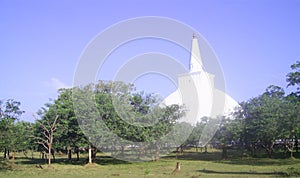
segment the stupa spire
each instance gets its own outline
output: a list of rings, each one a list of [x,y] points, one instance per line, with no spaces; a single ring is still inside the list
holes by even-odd
[[[203,70],[202,66],[202,64],[203,66],[201,57],[200,53],[200,50],[198,42],[197,34],[195,32],[193,35],[191,50],[190,63],[190,72],[199,72]]]

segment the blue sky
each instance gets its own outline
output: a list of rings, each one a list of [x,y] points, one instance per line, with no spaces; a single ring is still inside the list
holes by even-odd
[[[300,1],[252,0],[188,1],[165,1],[155,0],[143,1],[131,0],[125,1],[109,0],[105,1],[79,0],[75,1],[69,0],[40,1],[34,0],[21,1],[13,0],[0,0],[0,20],[1,24],[0,33],[0,55],[1,77],[0,98],[5,99],[12,98],[22,102],[22,108],[27,113],[21,118],[24,120],[33,121],[32,115],[51,98],[55,98],[58,88],[71,86],[75,70],[80,56],[88,43],[98,34],[113,24],[126,19],[144,16],[160,16],[175,19],[189,25],[194,28],[205,37],[212,47],[217,55],[225,76],[227,93],[239,102],[261,94],[270,84],[286,87],[285,76],[290,70],[290,65],[300,59]],[[186,66],[189,59],[183,59]],[[151,76],[145,79],[152,80]],[[182,54],[183,57],[188,55]]]

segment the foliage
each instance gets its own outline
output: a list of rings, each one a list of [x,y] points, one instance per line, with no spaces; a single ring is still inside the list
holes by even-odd
[[[161,100],[155,95],[136,91],[133,85],[121,82],[101,81],[97,83],[68,89],[59,89],[57,98],[51,103],[47,103],[38,113],[42,119],[34,123],[30,123],[17,120],[25,112],[20,109],[20,103],[11,99],[6,101],[0,101],[0,150],[5,152],[5,157],[9,157],[8,152],[37,148],[30,136],[42,137],[45,130],[39,125],[54,122],[57,115],[56,130],[53,134],[53,147],[57,152],[67,148],[71,157],[73,149],[76,153],[79,161],[79,148],[87,147],[92,143],[100,149],[116,146],[124,147],[130,145],[140,149],[139,153],[148,146],[159,151],[164,142],[174,146],[186,139],[186,143],[199,146],[203,146],[208,143],[199,143],[199,139],[206,140],[212,136],[204,133],[210,133],[207,126],[213,126],[220,127],[212,141],[216,143],[220,142],[223,146],[233,142],[241,151],[248,150],[254,157],[259,149],[264,149],[270,158],[275,150],[274,147],[280,142],[279,151],[291,152],[290,156],[293,157],[294,149],[299,147],[297,141],[300,137],[300,97],[299,93],[300,73],[300,60],[291,66],[292,71],[286,75],[287,87],[297,86],[296,91],[286,94],[283,88],[271,84],[262,94],[240,103],[240,107],[233,113],[234,119],[222,117],[216,119],[204,118],[194,126],[187,123],[178,122],[180,118],[184,116],[184,107],[177,105],[172,105],[164,107],[160,105]],[[192,130],[190,137],[186,138],[187,132]],[[113,145],[118,142],[118,145]]]
[[[295,64],[291,65],[291,68],[293,71],[287,74],[287,78],[286,80],[288,83],[287,87],[288,86],[298,86],[297,89],[299,93],[300,91],[300,86],[299,88],[300,84],[300,61],[297,61]]]
[[[228,141],[234,140],[245,148],[251,152],[252,156],[256,156],[256,151],[261,148],[265,150],[267,154],[271,157],[274,150],[275,141],[280,142],[275,146],[284,148],[291,153],[291,157],[293,157],[292,153],[294,148],[297,143],[297,138],[299,138],[300,118],[300,98],[296,91],[288,95],[285,95],[284,89],[278,86],[270,85],[263,94],[240,103],[240,107],[234,112],[235,120],[228,120],[227,123],[222,126],[217,135],[220,140],[224,139]],[[287,75],[288,86],[299,85],[299,71],[292,72]],[[293,70],[299,69],[300,64],[299,61],[295,64],[291,66]]]
[[[12,99],[10,99],[5,102],[0,100],[0,150],[2,150],[5,152],[4,155],[5,158],[9,159],[9,152],[14,150],[14,152],[17,150],[21,150],[30,147],[27,143],[28,143],[28,127],[30,127],[30,124],[25,122],[18,122],[19,117],[25,112],[20,109],[20,107],[21,103]],[[13,154],[13,159],[15,155],[16,154]]]
[[[165,107],[159,106],[160,101],[154,94],[146,94],[142,92],[136,92],[131,84],[126,84],[122,82],[111,82],[99,81],[99,83],[92,85],[92,84],[79,88],[73,88],[73,98],[75,103],[74,108],[79,123],[83,131],[92,143],[99,148],[104,147],[108,148],[109,147],[113,150],[119,150],[114,148],[123,147],[127,145],[131,145],[131,147],[139,147],[139,152],[150,146],[156,145],[157,150],[161,142],[161,138],[170,133],[179,119],[183,116],[183,111],[181,107],[177,105],[173,105]]]

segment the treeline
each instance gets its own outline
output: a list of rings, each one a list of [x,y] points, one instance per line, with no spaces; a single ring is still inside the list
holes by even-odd
[[[249,154],[254,157],[258,156],[258,152],[264,151],[269,157],[272,157],[274,152],[281,152],[290,153],[286,156],[293,157],[293,151],[298,152],[299,147],[300,131],[300,61],[298,61],[291,66],[292,71],[286,75],[287,86],[295,89],[290,93],[286,94],[283,88],[272,85],[266,88],[265,92],[258,96],[240,103],[240,107],[237,108],[230,118],[224,117],[220,119],[219,126],[220,128],[211,141],[211,144],[223,149],[223,158],[226,158],[227,149],[234,148],[239,149],[242,157],[245,154]],[[196,145],[202,132],[204,127],[209,123],[210,118],[203,118],[201,122],[197,124],[187,143]]]
[[[95,158],[98,148],[109,149],[115,154],[124,154],[124,148],[130,144],[136,146],[131,144],[138,143],[139,148],[138,152],[141,157],[145,155],[150,150],[156,150],[149,154],[149,156],[154,155],[154,159],[158,159],[161,142],[160,138],[170,133],[176,122],[183,116],[184,112],[180,106],[176,105],[161,107],[159,98],[152,94],[145,94],[142,92],[136,92],[133,86],[120,82],[99,81],[99,83],[85,86],[81,88],[77,87],[69,89],[60,89],[58,92],[58,98],[52,103],[48,103],[37,112],[34,123],[19,121],[19,117],[24,112],[20,110],[20,102],[9,100],[6,102],[1,102],[1,107],[0,128],[1,132],[0,139],[0,151],[4,151],[4,159],[15,158],[17,152],[22,151],[27,155],[26,150],[39,151],[48,156],[48,164],[51,164],[50,154],[55,159],[55,152],[63,153],[68,155],[68,159],[72,160],[72,153],[76,153],[76,160],[79,160],[80,150],[85,150],[89,152],[89,163]],[[147,142],[147,145],[141,145],[142,142]],[[116,152],[122,149],[121,153]],[[172,139],[173,144],[175,139]]]
[[[55,153],[67,154],[70,161],[72,157],[72,153],[76,153],[76,160],[79,160],[80,150],[88,150],[90,163],[96,156],[97,148],[104,150],[114,150],[113,154],[122,156],[126,155],[126,146],[134,147],[139,158],[151,156],[155,161],[164,150],[166,146],[172,148],[187,139],[184,144],[206,147],[208,143],[199,143],[199,139],[206,125],[212,122],[213,118],[204,118],[194,126],[187,123],[178,122],[184,115],[185,107],[174,105],[161,107],[161,100],[154,95],[135,91],[134,86],[120,82],[99,81],[98,83],[85,86],[59,90],[57,99],[41,108],[35,116],[35,122],[31,123],[18,120],[24,112],[20,108],[20,102],[12,100],[0,101],[0,151],[4,153],[3,158],[8,159],[13,159],[22,151],[26,157],[31,157],[29,150],[44,153],[48,158],[48,164],[51,165],[51,156],[55,159]],[[226,150],[233,146],[240,150],[242,155],[246,153],[256,156],[257,151],[264,150],[270,158],[275,151],[287,151],[292,158],[294,150],[298,151],[298,141],[300,137],[300,62],[298,61],[292,66],[292,70],[287,76],[287,87],[296,87],[293,92],[286,94],[283,88],[272,85],[261,95],[240,103],[240,105],[229,118],[222,116],[218,125],[219,129],[210,142],[223,150],[223,158],[227,157]],[[192,131],[188,138],[186,138],[186,131]]]

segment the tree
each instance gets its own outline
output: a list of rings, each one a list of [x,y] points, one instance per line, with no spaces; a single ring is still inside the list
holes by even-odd
[[[110,140],[112,137],[108,134],[104,134],[108,132],[106,132],[103,122],[100,122],[98,112],[96,107],[94,107],[95,101],[96,98],[96,101],[98,96],[95,98],[94,91],[95,93],[94,86],[94,85],[90,84],[82,87],[75,87],[72,89],[72,93],[73,109],[76,116],[78,125],[80,126],[81,130],[87,138],[88,148],[89,146],[88,162],[90,163],[96,159],[92,159],[92,157],[96,157],[97,150],[95,148],[92,154],[92,148],[98,147],[99,149],[105,139],[106,140]],[[98,144],[93,146],[93,145],[90,143],[96,143]],[[103,101],[104,103],[108,103],[104,100]],[[100,128],[104,128],[104,130],[102,129]]]
[[[36,120],[36,121],[40,126],[42,130],[41,131],[41,136],[35,136],[36,142],[37,143],[41,145],[47,150],[48,150],[48,167],[52,166],[51,165],[51,153],[53,144],[54,134],[55,129],[56,131],[56,127],[57,121],[59,116],[57,115],[53,121],[49,118],[44,117],[42,120]]]
[[[4,157],[5,159],[9,159],[10,153],[11,150],[15,150],[16,140],[18,137],[14,131],[15,129],[15,123],[24,112],[20,108],[21,103],[12,99],[9,99],[5,102],[1,100],[0,101],[0,139],[1,137],[0,144],[0,149],[4,149]]]
[[[72,150],[73,148],[76,153],[77,157],[77,162],[79,159],[79,147],[87,145],[87,141],[79,125],[73,108],[72,89],[60,89],[58,92],[58,98],[54,100],[54,102],[49,108],[46,113],[47,117],[55,117],[55,115],[59,115],[60,117],[59,121],[57,125],[58,130],[56,133],[56,142],[59,147],[67,147],[68,160],[72,160]]]
[[[74,109],[78,119],[78,121],[86,136],[90,137],[89,141],[93,143],[95,147],[99,148],[104,147],[109,147],[115,157],[124,156],[123,148],[119,154],[119,148],[122,148],[126,145],[131,145],[137,153],[139,159],[140,155],[147,157],[148,153],[144,150],[148,149],[147,151],[152,150],[152,146],[155,145],[156,150],[153,154],[157,155],[160,149],[161,142],[160,138],[169,133],[176,122],[182,115],[181,107],[177,105],[168,106],[163,108],[159,107],[160,102],[155,95],[149,94],[145,94],[142,92],[135,92],[133,85],[120,82],[111,82],[99,81],[99,83],[85,86],[81,88],[77,87],[73,89],[73,102],[76,103]]]
[[[23,151],[24,155],[27,156],[26,153],[27,149],[31,149],[33,145],[29,144],[33,141],[32,140],[30,137],[32,134],[32,124],[28,122],[20,121],[19,121],[15,123],[12,129],[11,139],[13,144],[12,148],[13,152],[12,159],[14,160],[16,156],[16,154],[18,150]]]
[[[296,61],[296,63],[292,65],[291,66],[292,72],[288,73],[286,77],[286,80],[288,83],[287,87],[293,86],[297,86],[296,91],[291,93],[286,97],[287,101],[290,106],[287,107],[288,109],[287,117],[293,122],[287,122],[293,124],[289,126],[289,130],[286,130],[286,134],[290,136],[288,137],[291,138],[295,141],[291,143],[287,142],[290,144],[286,145],[286,146],[289,151],[290,151],[291,155],[292,158],[293,156],[292,154],[294,146],[296,147],[296,152],[298,152],[298,140],[300,137],[300,111],[299,113],[300,107],[300,61]]]
[[[232,141],[237,139],[234,137],[237,130],[234,129],[236,129],[234,123],[237,120],[231,120],[225,117],[223,117],[223,119],[221,121],[220,128],[216,133],[214,137],[216,140],[220,141],[220,145],[218,146],[222,148],[222,159],[227,159],[228,155],[227,154],[227,146],[228,142],[232,142]]]
[[[293,156],[293,151],[295,147],[298,148],[298,139],[300,124],[300,103],[297,96],[293,95],[289,95],[285,97],[285,101],[284,102],[281,106],[284,112],[284,116],[279,122],[280,137],[283,141],[284,140],[286,150],[291,153],[290,154],[291,159]]]
[[[202,134],[205,127],[206,126],[209,119],[208,117],[203,117],[200,122],[197,122],[195,127],[194,127],[192,132],[187,140],[187,144],[191,144],[196,146],[196,150],[198,153],[198,148],[200,145],[201,149],[201,153],[202,152],[202,148],[207,146],[206,145],[206,144],[201,142],[200,139]]]
[[[265,150],[270,158],[273,152],[273,148],[276,138],[279,138],[280,134],[279,125],[280,121],[284,119],[284,112],[282,108],[282,105],[284,101],[284,94],[283,89],[277,86],[271,86],[266,89],[266,92],[259,96],[251,99],[247,101],[240,104],[241,108],[236,112],[236,116],[243,121],[243,141],[247,148],[251,151],[253,156],[255,156],[255,152],[258,146],[260,146],[265,149]]]
[[[296,63],[292,65],[291,64],[291,68],[293,71],[289,73],[288,73],[286,77],[287,77],[286,80],[288,83],[287,87],[292,86],[297,86],[297,91],[298,89],[297,93],[299,94],[300,90],[300,86],[299,88],[300,82],[300,61],[296,61]]]
[[[194,145],[196,148],[196,152],[198,152],[199,142],[200,137],[203,129],[204,128],[204,124],[203,126],[202,122],[197,122],[195,126],[193,128],[192,132],[189,137],[186,141],[187,144],[190,145]]]
[[[222,126],[217,135],[221,139],[237,139],[245,148],[251,152],[252,156],[255,156],[257,149],[262,148],[265,150],[269,157],[271,157],[273,152],[273,147],[276,139],[279,140],[284,140],[286,150],[290,153],[290,157],[293,157],[293,153],[294,147],[298,152],[298,139],[300,136],[300,93],[299,89],[300,79],[300,62],[298,61],[290,67],[294,70],[286,75],[286,80],[288,83],[287,87],[298,86],[296,92],[293,92],[286,96],[284,91],[280,86],[270,85],[263,94],[240,103],[240,107],[234,112],[235,120],[232,120]]]

